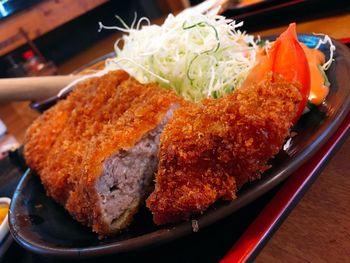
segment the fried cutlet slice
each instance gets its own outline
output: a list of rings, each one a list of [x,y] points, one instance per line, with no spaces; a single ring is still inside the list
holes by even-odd
[[[82,164],[83,170],[76,189],[72,191],[66,205],[67,209],[80,221],[92,226],[95,231],[102,235],[109,235],[126,227],[150,191],[149,187],[153,181],[158,162],[157,155],[160,135],[165,125],[172,116],[173,111],[184,102],[172,92],[166,91],[156,85],[143,86],[144,92],[137,100],[119,119],[113,120],[105,126],[101,132],[91,140]]]
[[[78,86],[66,100],[56,105],[48,112],[46,117],[42,116],[28,131],[25,154],[29,164],[39,175],[48,195],[64,206],[73,217],[84,224],[92,227],[94,231],[103,236],[107,236],[119,231],[127,226],[143,201],[153,178],[157,163],[157,154],[160,134],[175,109],[184,101],[170,91],[165,90],[156,85],[142,85],[123,71],[109,72],[101,77],[92,79]],[[47,142],[40,138],[57,126],[61,127],[59,131],[51,132],[50,145],[39,145]],[[62,115],[66,117],[59,126],[52,119]],[[32,155],[45,156],[37,166],[32,160],[36,158]],[[68,111],[61,104],[73,104]]]
[[[55,141],[47,155],[47,161],[43,169],[40,170],[41,179],[45,185],[54,185],[55,187],[47,188],[48,194],[61,204],[65,204],[70,193],[75,186],[77,178],[80,178],[82,161],[92,139],[110,122],[112,118],[117,119],[121,117],[129,108],[134,103],[139,103],[135,99],[144,92],[141,86],[134,85],[134,80],[129,77],[125,72],[121,72],[110,73],[101,77],[93,79],[74,90],[73,94],[68,96],[67,100],[73,101],[73,108],[64,124],[63,130],[55,137]],[[75,96],[76,92],[80,93],[81,88],[87,90],[86,86],[91,89],[86,93],[79,96]]]
[[[83,105],[92,100],[97,87],[97,78],[87,79],[84,83],[78,85],[74,92],[72,92],[68,98],[64,100],[60,100],[55,106],[46,111],[33,122],[26,132],[24,152],[27,164],[34,170],[40,170],[44,168],[47,156],[56,139],[64,128],[69,117],[77,105]],[[118,78],[121,81],[129,77],[126,73],[124,74],[119,74],[114,77]]]
[[[233,200],[236,192],[244,183],[259,178],[261,173],[268,169],[267,161],[278,153],[284,141],[287,137],[301,97],[297,84],[290,83],[279,80],[272,84],[269,77],[263,82],[243,88],[220,99],[207,99],[200,104],[179,108],[165,128],[160,138],[159,163],[155,188],[146,203],[153,214],[155,224],[161,224],[189,219],[191,215],[201,213],[218,199]]]

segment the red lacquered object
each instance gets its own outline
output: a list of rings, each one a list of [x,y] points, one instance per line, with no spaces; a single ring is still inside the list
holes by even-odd
[[[350,133],[350,115],[349,113],[345,120],[337,131],[326,144],[315,156],[311,158],[309,162],[296,171],[286,182],[275,196],[254,221],[221,261],[222,263],[237,262],[243,262],[252,261],[258,254],[271,236],[295,206],[320,173],[333,154]]]
[[[291,176],[289,178],[273,198],[243,234],[221,261],[221,263],[242,262],[250,262],[256,257],[272,235],[278,228],[298,202],[320,173],[342,143],[348,136],[350,132],[350,112],[338,129],[328,141],[311,159]],[[339,40],[344,43],[350,43],[350,38]]]

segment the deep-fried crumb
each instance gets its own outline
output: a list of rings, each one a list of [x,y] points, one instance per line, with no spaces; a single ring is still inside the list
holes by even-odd
[[[35,170],[40,170],[43,168],[46,161],[47,155],[53,144],[56,138],[64,128],[67,120],[77,104],[84,104],[92,99],[97,86],[93,83],[97,80],[94,78],[86,81],[82,84],[76,90],[70,94],[69,98],[64,100],[60,100],[55,106],[49,109],[35,120],[26,132],[25,145],[26,163]],[[128,78],[127,74],[119,74],[117,78]]]
[[[173,103],[182,103],[182,99],[176,96],[173,92],[165,90],[156,85],[142,85],[123,71],[115,71],[101,77],[91,79],[78,86],[67,98],[42,115],[27,132],[25,148],[25,156],[29,166],[38,172],[48,194],[61,204],[79,221],[87,225],[92,226],[94,231],[103,235],[108,234],[108,229],[102,224],[100,207],[96,205],[98,199],[95,188],[96,181],[101,174],[103,162],[118,150],[122,149],[129,150],[143,135],[156,127],[165,113]]]
[[[280,80],[272,84],[268,79],[258,85],[252,85],[241,89],[221,99],[208,99],[199,104],[180,108],[166,127],[161,136],[159,155],[159,164],[155,190],[147,200],[147,205],[153,213],[154,223],[161,224],[187,219],[193,214],[200,213],[205,210],[218,199],[233,200],[237,189],[246,182],[259,178],[261,173],[268,169],[267,161],[272,157],[277,154],[289,132],[301,96],[296,84],[288,83]]]

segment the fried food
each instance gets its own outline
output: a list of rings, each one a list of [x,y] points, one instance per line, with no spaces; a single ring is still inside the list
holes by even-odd
[[[278,80],[272,83],[270,77],[258,84],[250,85],[219,99],[207,99],[198,104],[180,108],[166,126],[160,138],[159,161],[155,189],[146,202],[153,214],[155,224],[161,224],[189,219],[191,215],[201,213],[218,199],[233,200],[237,190],[245,183],[259,178],[261,173],[269,168],[268,160],[278,153],[284,141],[287,137],[301,99],[298,84]]]
[[[181,104],[183,100],[170,91],[165,90],[156,85],[142,85],[123,71],[115,71],[98,78],[91,79],[81,84],[65,99],[46,112],[36,120],[27,132],[25,146],[25,157],[29,166],[38,173],[48,195],[64,206],[74,218],[86,225],[91,226],[93,230],[102,236],[110,235],[128,226],[139,207],[143,203],[153,178],[154,172],[157,166],[157,154],[160,134],[172,114],[173,110]]]
[[[142,85],[123,71],[115,71],[98,78],[93,78],[81,84],[65,99],[46,112],[36,120],[27,132],[25,148],[25,157],[30,167],[38,173],[48,195],[64,206],[75,219],[90,227],[101,236],[111,235],[128,226],[149,192],[154,172],[158,169],[155,189],[148,199],[147,204],[153,214],[155,224],[162,224],[190,218],[191,215],[203,212],[218,199],[233,200],[238,189],[245,183],[259,178],[261,173],[269,168],[268,160],[278,152],[288,134],[301,99],[298,84],[279,80],[272,83],[269,78],[257,84],[247,86],[221,99],[207,99],[197,104],[184,101],[173,93],[154,85]]]

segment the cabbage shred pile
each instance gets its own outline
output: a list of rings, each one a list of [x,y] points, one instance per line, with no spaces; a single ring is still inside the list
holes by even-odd
[[[162,26],[150,25],[148,19],[142,18],[136,25],[136,17],[130,28],[119,18],[124,27],[107,27],[100,23],[100,28],[117,29],[127,33],[122,38],[118,40],[115,46],[116,57],[106,61],[106,70],[123,69],[142,83],[158,82],[163,87],[175,90],[179,95],[191,101],[197,102],[206,97],[219,98],[239,87],[246,77],[249,71],[256,64],[256,44],[253,36],[246,34],[237,29],[244,23],[237,23],[233,20],[227,19],[222,16],[214,15],[207,15],[191,12],[183,12],[176,16],[169,15]],[[117,45],[120,41],[124,42],[122,49]],[[140,26],[146,20],[147,25]]]

